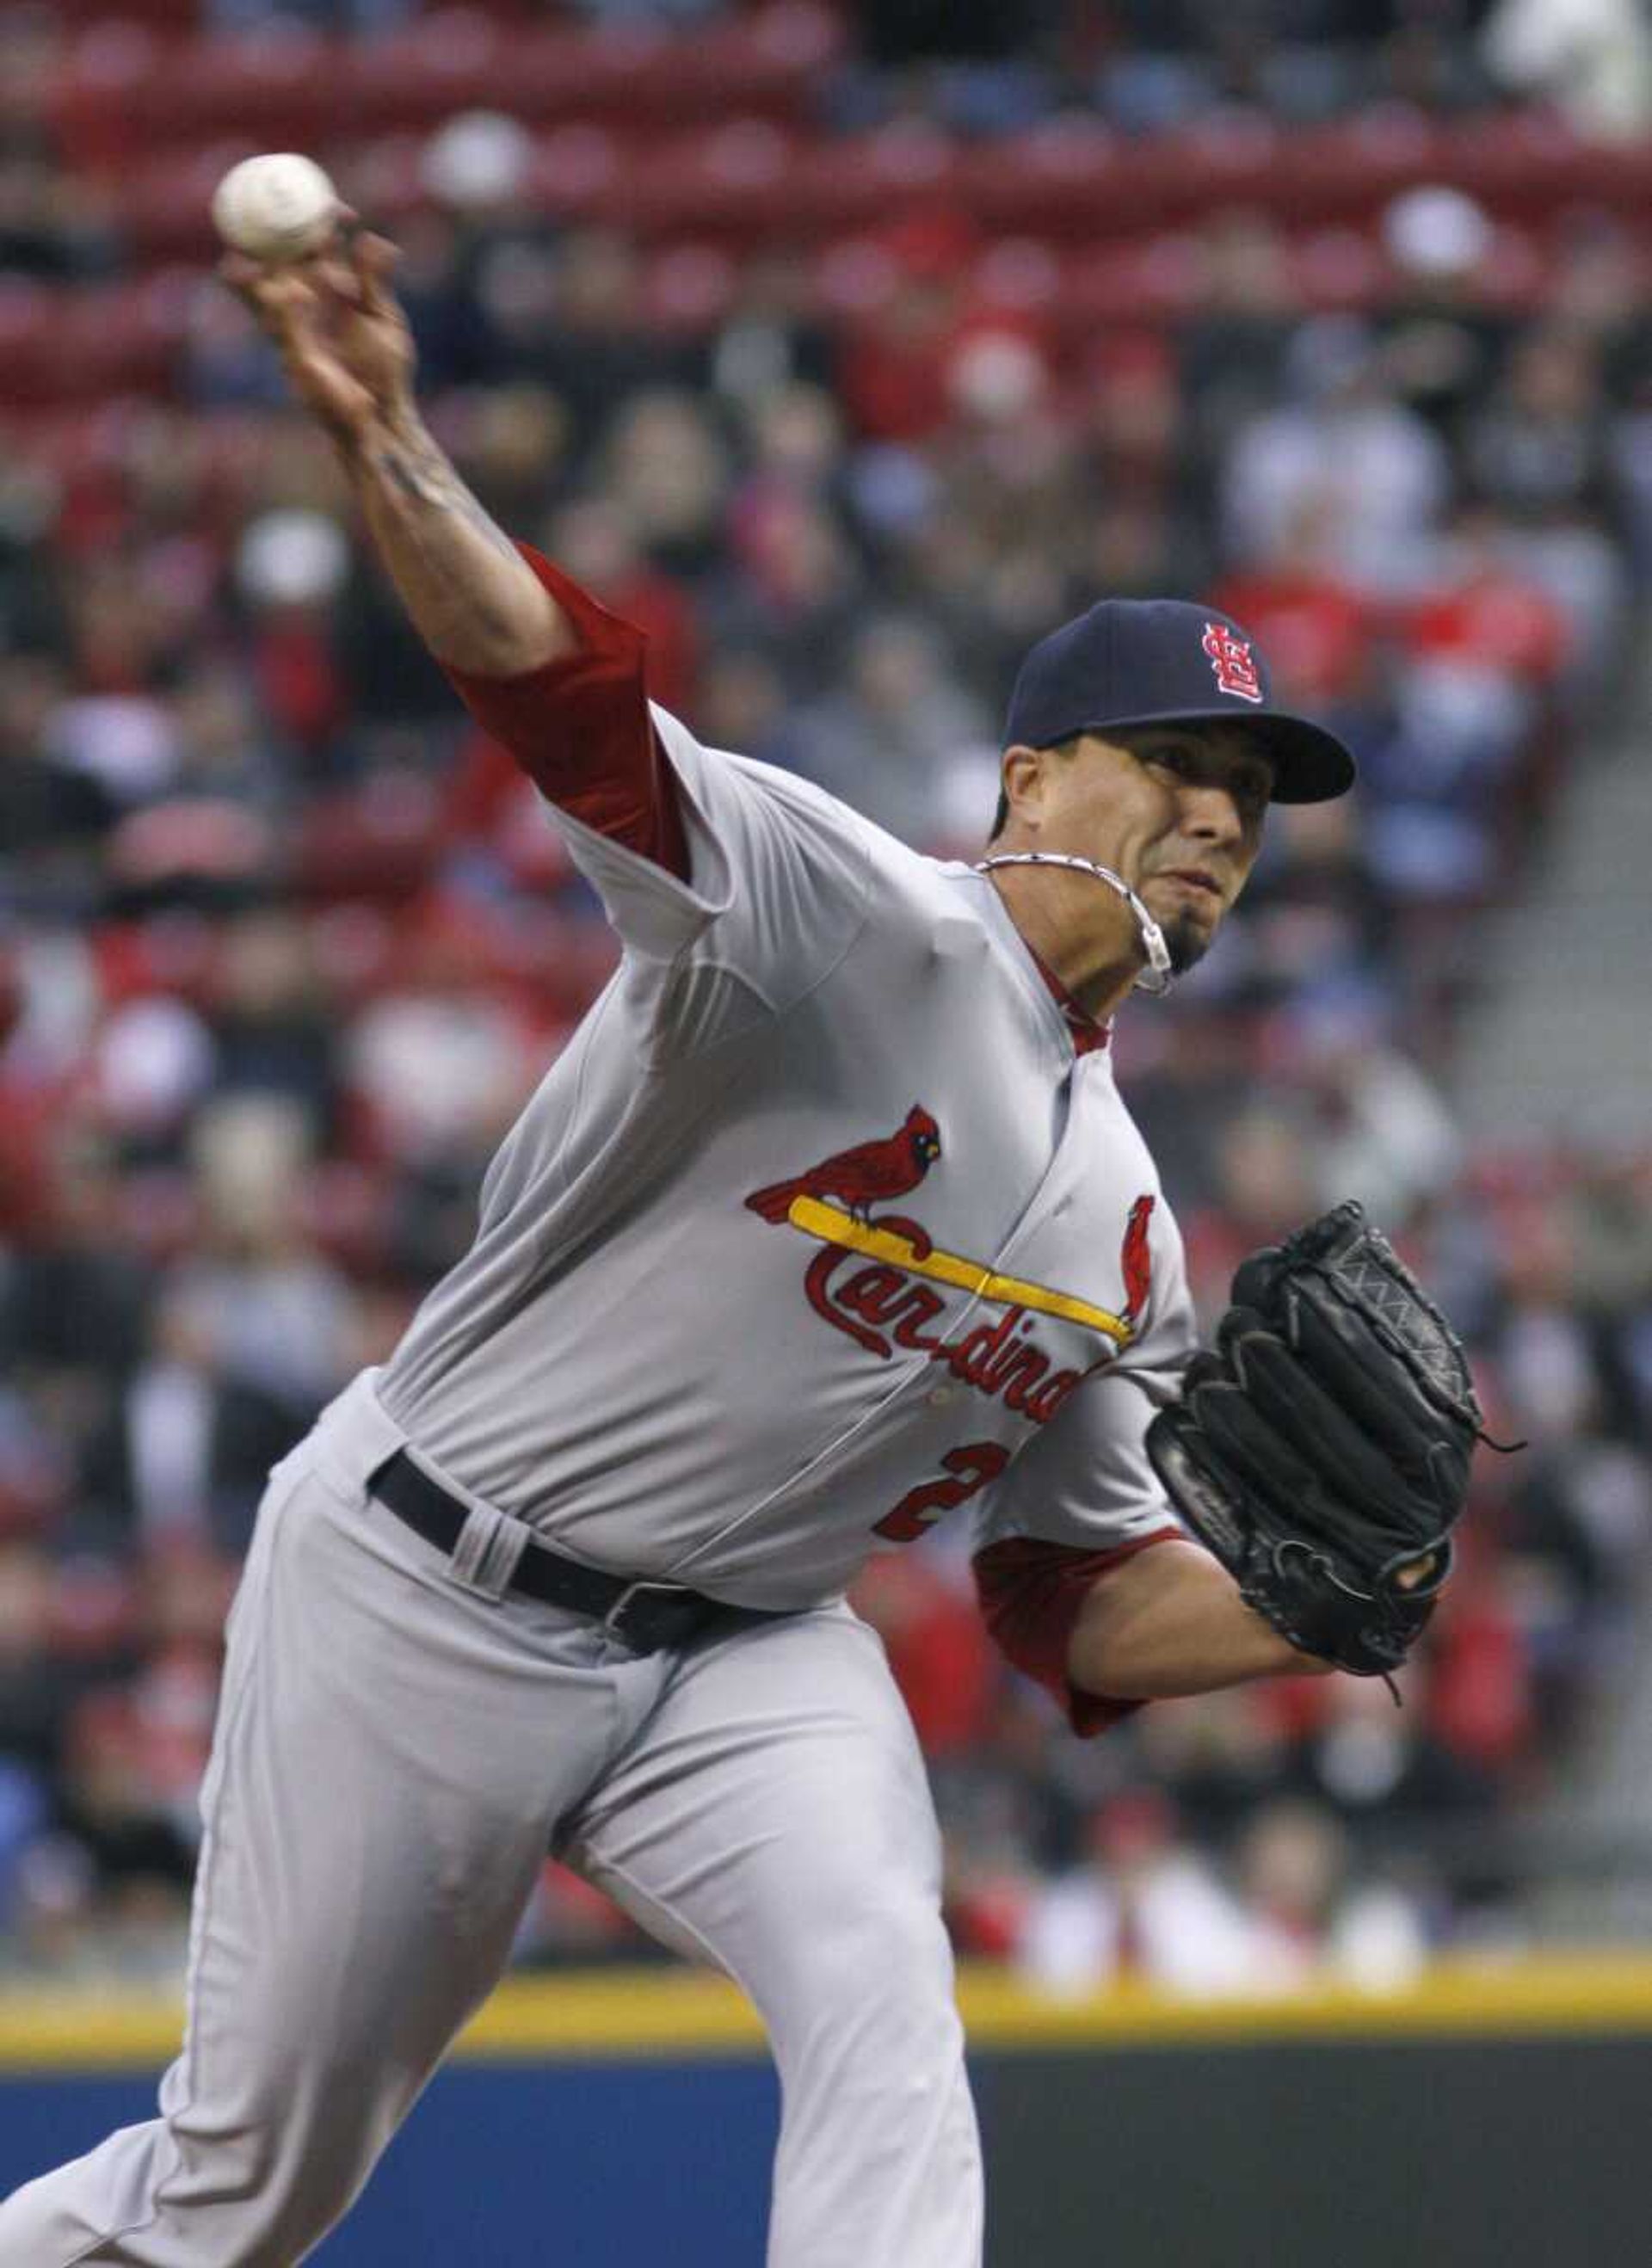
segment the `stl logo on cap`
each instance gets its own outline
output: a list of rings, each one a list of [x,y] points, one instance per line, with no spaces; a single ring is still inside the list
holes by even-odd
[[[1257,670],[1251,659],[1251,642],[1237,637],[1227,624],[1214,622],[1206,623],[1201,646],[1212,663],[1219,691],[1258,704],[1265,696]]]

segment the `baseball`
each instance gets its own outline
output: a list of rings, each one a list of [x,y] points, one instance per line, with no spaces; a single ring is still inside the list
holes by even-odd
[[[235,250],[268,264],[302,259],[321,247],[332,228],[338,208],[337,195],[327,173],[308,157],[291,152],[254,156],[238,164],[222,179],[212,198],[211,215],[219,236]]]

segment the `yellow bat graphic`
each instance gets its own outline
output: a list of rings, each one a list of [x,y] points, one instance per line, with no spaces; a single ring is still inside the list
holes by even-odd
[[[998,1274],[972,1260],[936,1248],[922,1256],[907,1237],[873,1223],[864,1223],[837,1207],[802,1194],[793,1200],[786,1217],[792,1226],[820,1241],[855,1250],[906,1270],[966,1291],[994,1303],[1052,1314],[1106,1336],[1121,1347],[1132,1342],[1135,1330],[1127,1320],[1073,1296],[1029,1281]]]

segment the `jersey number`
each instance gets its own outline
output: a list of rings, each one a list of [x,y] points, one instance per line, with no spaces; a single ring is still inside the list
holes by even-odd
[[[903,1543],[918,1538],[941,1514],[966,1502],[1001,1473],[1009,1460],[1010,1452],[999,1444],[986,1442],[962,1446],[947,1453],[940,1461],[944,1471],[953,1477],[932,1479],[911,1489],[874,1527],[874,1533],[887,1539]]]

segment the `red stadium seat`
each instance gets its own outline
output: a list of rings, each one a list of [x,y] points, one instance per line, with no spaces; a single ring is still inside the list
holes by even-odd
[[[700,77],[696,67],[701,42],[675,40],[641,25],[593,31],[538,29],[511,42],[509,63],[510,107],[517,115],[547,123],[595,118],[616,124],[686,125],[719,114],[726,106],[719,96],[700,99],[690,92]]]
[[[727,314],[739,288],[740,262],[725,249],[692,242],[667,247],[651,262],[645,277],[642,295],[644,315],[650,325],[666,333],[699,334],[713,327]]]
[[[531,193],[535,202],[561,217],[573,219],[602,211],[621,173],[627,149],[613,130],[589,122],[557,127],[536,139],[531,164]]]
[[[116,19],[90,26],[68,45],[47,99],[46,115],[69,162],[74,166],[106,170],[121,163],[141,146],[145,111],[144,94],[177,47],[163,43],[150,27],[130,20]]]
[[[1304,308],[1320,313],[1363,312],[1377,304],[1390,276],[1382,250],[1368,235],[1350,225],[1320,229],[1292,243],[1288,249],[1289,271],[1294,292]]]
[[[25,405],[100,398],[120,393],[162,391],[171,379],[194,277],[165,273],[126,284],[55,289],[10,281],[0,286],[0,402]]]
[[[786,174],[785,219],[788,229],[801,236],[880,230],[907,213],[962,209],[959,146],[939,128],[922,123],[896,123],[847,144],[823,139],[797,150]],[[776,216],[772,211],[765,218],[771,233]]]
[[[394,1188],[382,1173],[355,1159],[333,1159],[314,1163],[301,1180],[298,1194],[299,1219],[305,1235],[342,1266],[364,1274],[383,1267],[385,1262],[395,1200]]]
[[[381,136],[370,142],[352,144],[340,152],[328,152],[325,163],[343,197],[377,226],[389,227],[408,214],[426,208],[431,201],[423,170],[426,137],[411,130]]]
[[[803,116],[817,76],[842,46],[842,26],[835,12],[812,0],[780,0],[778,4],[702,27],[686,39],[635,25],[574,32],[538,30],[510,39],[507,80],[512,109],[528,119],[604,118],[615,123],[684,128],[724,117],[761,115],[781,121]]]
[[[335,44],[313,34],[288,32],[190,42],[171,51],[140,88],[144,139],[190,139],[244,135],[260,150],[311,149],[337,130],[340,52]]]
[[[727,121],[701,134],[668,142],[651,154],[640,150],[613,181],[602,201],[602,216],[651,237],[663,234],[729,235],[746,241],[771,229],[777,212],[800,225],[807,225],[798,210],[799,152],[793,138],[771,121],[748,118]]]
[[[1591,176],[1591,151],[1560,118],[1545,112],[1530,112],[1505,117],[1465,119],[1455,124],[1449,141],[1450,177],[1454,184],[1501,214],[1546,216],[1564,202],[1586,193]]]
[[[49,97],[50,114],[79,162],[111,164],[143,148],[228,133],[249,135],[256,147],[313,147],[332,136],[425,129],[470,107],[500,108],[531,123],[595,119],[682,129],[741,114],[784,120],[802,116],[819,73],[843,43],[836,12],[810,0],[789,0],[705,28],[687,41],[640,25],[610,28],[511,22],[477,7],[443,7],[367,40],[332,40],[295,26],[254,34],[188,36],[187,0],[132,0],[122,18],[104,21],[88,4]]]
[[[190,34],[198,28],[202,11],[201,0],[120,0],[121,21],[145,28],[152,27]],[[109,12],[105,0],[54,0],[53,12],[66,23],[92,26],[107,24]]]
[[[816,261],[812,276],[811,298],[821,313],[830,319],[852,320],[875,313],[895,292],[900,282],[900,267],[888,247],[874,237],[858,234],[825,244]]]
[[[473,8],[446,8],[415,20],[404,29],[341,48],[334,61],[333,117],[340,131],[358,135],[427,127],[473,107],[519,107],[513,39],[496,20]]]
[[[1154,138],[1147,175],[1151,184],[1151,209],[1158,215],[1178,217],[1211,210],[1257,205],[1268,200],[1279,178],[1285,138],[1276,122],[1252,111],[1216,112],[1175,133]]]
[[[995,232],[1068,238],[1103,225],[1130,172],[1131,154],[1117,136],[1098,119],[1066,115],[1049,122],[1009,142],[981,144],[960,156],[956,191],[984,226]]]
[[[398,976],[398,939],[392,915],[378,903],[346,899],[318,907],[308,918],[307,929],[318,961],[328,968],[329,987],[342,1001],[354,1006],[389,986]]]
[[[410,777],[374,778],[364,786],[314,803],[303,814],[295,850],[293,880],[298,888],[320,898],[405,899],[424,887],[440,855],[438,799],[427,784]]]
[[[170,387],[187,324],[188,303],[200,281],[195,273],[173,269],[115,289],[85,291],[71,298],[63,329],[63,375],[76,391],[91,397],[129,392],[164,392]]]
[[[164,151],[134,171],[122,190],[122,225],[136,252],[151,262],[191,259],[203,266],[215,260],[220,249],[210,219],[212,192],[229,167],[256,151],[256,142],[245,136],[210,142],[186,153]]]
[[[42,285],[11,277],[0,280],[0,399],[11,405],[54,399],[58,394],[57,293]]]
[[[1047,243],[1033,238],[1010,237],[989,244],[977,262],[973,279],[975,296],[983,308],[1041,315],[1058,310],[1064,280],[1062,263]]]
[[[1187,314],[1198,302],[1205,272],[1201,246],[1196,234],[1172,232],[1103,249],[1072,265],[1064,306],[1069,320],[1079,330],[1095,334],[1111,325],[1138,323],[1152,325]]]
[[[101,997],[109,1005],[162,991],[199,1005],[210,999],[218,964],[218,932],[212,922],[195,914],[169,913],[140,920],[106,922],[98,928],[92,943]]]
[[[1266,191],[1254,199],[1297,225],[1330,225],[1341,221],[1372,220],[1390,197],[1407,186],[1455,179],[1449,151],[1438,124],[1405,104],[1383,105],[1329,127],[1302,130],[1283,142]]]
[[[1479,264],[1472,282],[1477,303],[1512,313],[1535,312],[1542,306],[1554,283],[1550,261],[1540,241],[1528,231],[1508,224],[1495,227],[1488,251]]]

